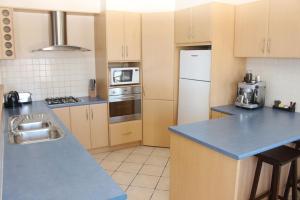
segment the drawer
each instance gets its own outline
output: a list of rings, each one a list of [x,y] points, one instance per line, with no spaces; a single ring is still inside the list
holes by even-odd
[[[110,127],[109,133],[110,131],[110,142],[111,146],[129,143],[131,142],[140,141],[142,140],[142,121],[140,120],[134,120],[136,121],[132,121],[124,122],[120,123],[110,124],[109,129]]]

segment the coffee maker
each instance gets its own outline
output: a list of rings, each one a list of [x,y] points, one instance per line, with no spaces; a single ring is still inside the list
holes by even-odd
[[[237,98],[235,102],[235,105],[242,108],[250,109],[254,109],[258,108],[263,107],[265,103],[265,99],[266,83],[260,80],[259,76],[253,79],[252,74],[248,73],[247,73],[245,77],[244,82],[239,83],[238,85]]]

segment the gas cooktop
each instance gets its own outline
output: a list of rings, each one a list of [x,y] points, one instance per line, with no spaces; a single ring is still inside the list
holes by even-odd
[[[76,98],[72,96],[68,96],[70,97],[62,97],[46,98],[45,101],[46,101],[48,105],[54,105],[59,104],[74,103],[78,102],[81,100],[78,98]]]

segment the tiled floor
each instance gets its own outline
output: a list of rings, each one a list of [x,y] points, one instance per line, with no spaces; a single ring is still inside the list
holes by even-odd
[[[112,177],[128,195],[128,200],[169,200],[169,161],[170,153],[168,148],[158,148],[142,146],[132,148],[103,153],[93,154],[93,156],[99,163]]]

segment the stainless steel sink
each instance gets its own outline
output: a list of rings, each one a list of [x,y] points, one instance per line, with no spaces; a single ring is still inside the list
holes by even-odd
[[[60,128],[59,128],[53,124],[52,119],[51,121],[47,114],[32,114],[30,115],[21,115],[12,117],[9,121],[10,125],[10,130],[9,137],[10,143],[17,144],[27,144],[41,142],[57,140],[62,138],[64,134],[63,133]]]

